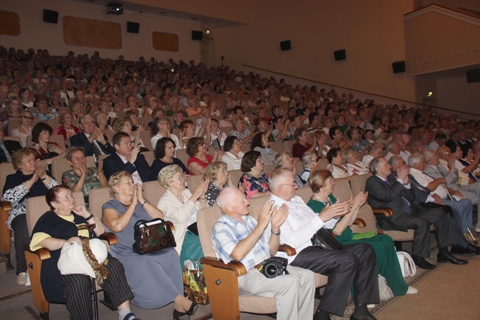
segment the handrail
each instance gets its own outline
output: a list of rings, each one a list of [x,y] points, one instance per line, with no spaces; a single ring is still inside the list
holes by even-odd
[[[307,78],[297,76],[276,71],[274,71],[254,66],[246,64],[242,64],[245,67],[251,68],[280,75],[311,82],[315,83],[319,83],[333,87],[344,89],[349,91],[353,91],[371,96],[375,96],[387,99],[401,101],[410,104],[417,105],[422,107],[433,108],[434,110],[438,109],[453,113],[454,114],[462,114],[475,116],[480,117],[480,114],[478,114],[456,110],[420,103],[403,99],[395,98],[379,94],[372,93],[359,90],[338,85],[324,82]]]

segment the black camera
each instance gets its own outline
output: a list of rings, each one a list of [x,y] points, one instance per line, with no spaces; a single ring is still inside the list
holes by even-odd
[[[288,274],[287,268],[288,264],[288,260],[284,258],[278,257],[271,257],[263,262],[260,271],[265,277],[270,278],[274,278],[281,275],[286,274]]]

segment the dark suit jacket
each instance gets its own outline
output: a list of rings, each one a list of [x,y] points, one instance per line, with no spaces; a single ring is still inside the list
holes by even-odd
[[[125,165],[122,160],[116,152],[114,152],[104,159],[103,166],[104,173],[107,179],[107,180],[115,173],[123,170],[133,174],[137,170],[143,183],[144,182],[155,180],[157,178],[153,175],[150,167],[142,154],[138,154],[136,160],[133,164],[128,161]]]
[[[407,215],[402,197],[409,201],[413,213],[416,210],[421,210],[414,203],[415,196],[413,188],[407,189],[404,186],[394,179],[388,179],[390,186],[377,176],[372,176],[367,181],[365,190],[368,191],[368,204],[373,208],[383,208],[387,207],[392,209],[395,213],[391,218],[385,218],[377,217],[377,220],[380,227],[385,230],[397,230],[406,231],[407,229],[400,228],[396,221],[403,218]]]
[[[13,153],[14,152],[17,150],[22,149],[22,147],[18,141],[10,140],[4,140],[3,143],[5,146],[5,147],[10,155],[11,157]],[[1,158],[0,161],[1,163]]]
[[[18,141],[10,140],[4,140],[3,142],[5,146],[10,154],[10,155],[17,150],[22,149],[22,147]]]
[[[431,190],[426,187],[421,186],[415,179],[412,175],[409,174],[408,176],[411,183],[411,186],[414,191],[414,197],[415,195],[414,203],[418,206],[426,202]],[[395,180],[396,178],[396,173],[392,173],[388,178],[390,179],[388,180]]]
[[[70,137],[70,139],[69,140],[72,146],[83,147],[85,151],[85,155],[88,156],[93,156],[94,154],[94,147],[93,143],[91,143],[83,132]],[[115,150],[108,142],[108,138],[104,135],[105,140],[107,141],[107,145],[101,145],[99,142],[98,144],[102,150],[103,153],[107,154],[111,154],[115,152]]]

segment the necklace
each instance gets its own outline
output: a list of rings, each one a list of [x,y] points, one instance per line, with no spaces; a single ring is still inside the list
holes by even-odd
[[[322,203],[323,205],[327,206],[329,204],[331,205],[332,204],[329,197],[327,195],[327,201],[323,201],[318,195],[318,194],[314,193],[316,194],[313,194],[312,199]]]

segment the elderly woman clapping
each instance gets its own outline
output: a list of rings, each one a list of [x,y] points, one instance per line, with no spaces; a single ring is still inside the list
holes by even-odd
[[[29,243],[29,238],[26,219],[26,202],[28,197],[44,196],[50,188],[51,188],[59,183],[48,175],[44,166],[37,165],[35,158],[35,152],[30,149],[20,149],[12,154],[12,163],[17,172],[7,176],[3,192],[3,200],[11,203],[12,209],[10,210],[7,222],[7,226],[14,231],[14,239],[16,255],[17,271],[17,285],[25,285],[27,278],[27,267],[23,247]]]
[[[175,227],[173,232],[177,246],[176,249],[180,256],[181,265],[185,259],[195,260],[203,257],[196,224],[196,214],[198,209],[206,206],[206,199],[205,194],[210,180],[206,179],[192,192],[185,188],[185,179],[183,171],[178,165],[170,165],[162,169],[159,174],[158,179],[159,184],[167,190],[160,199],[157,206],[164,214],[166,220],[172,221]]]
[[[167,248],[147,254],[139,255],[132,250],[134,242],[134,226],[138,220],[150,220],[156,218],[164,219],[163,212],[154,205],[150,204],[143,196],[140,185],[134,184],[130,173],[123,171],[113,173],[109,180],[110,193],[114,198],[103,205],[103,221],[108,231],[114,232],[118,239],[118,244],[111,247],[111,254],[124,264],[126,277],[129,285],[135,296],[131,301],[137,306],[147,309],[159,308],[172,302],[175,304],[174,316],[186,314],[193,315],[197,305],[183,296],[183,288],[182,271],[179,265],[178,255],[174,248]]]

